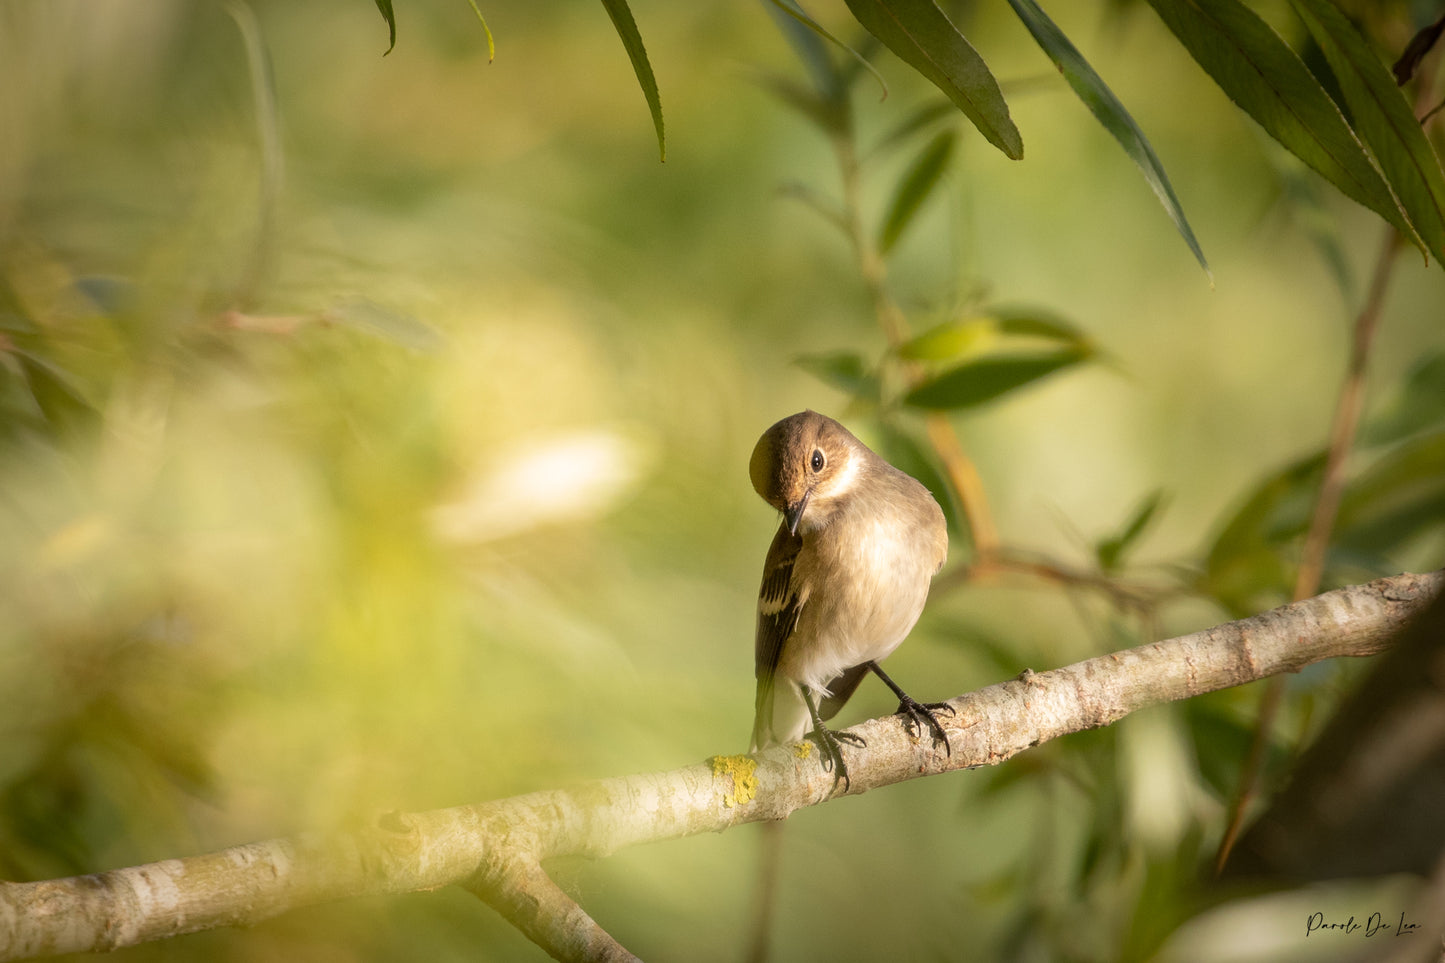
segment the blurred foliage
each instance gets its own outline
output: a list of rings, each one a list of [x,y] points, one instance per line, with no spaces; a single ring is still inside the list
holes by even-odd
[[[690,761],[742,747],[748,734],[756,573],[775,520],[747,488],[746,457],[763,426],[807,405],[836,415],[940,496],[954,533],[953,559],[920,626],[889,671],[931,699],[1250,613],[1287,600],[1319,478],[1349,320],[1387,218],[1430,238],[1431,174],[1409,189],[1387,155],[1421,158],[1415,138],[1369,131],[1361,104],[1384,68],[1433,17],[1398,4],[1360,5],[1350,34],[1315,0],[1261,9],[1211,2],[1269,50],[1302,50],[1286,84],[1226,92],[1252,115],[1303,97],[1352,146],[1320,159],[1265,122],[1266,141],[1181,54],[1170,30],[1217,76],[1175,3],[1094,6],[951,5],[934,39],[952,51],[942,78],[913,74],[920,51],[874,25],[880,11],[944,17],[931,3],[846,2],[802,14],[846,50],[775,6],[661,5],[638,9],[580,0],[547,4],[376,3],[400,40],[383,61],[369,4],[15,0],[0,7],[0,581],[0,876],[25,879],[98,870],[276,835]],[[1162,707],[968,775],[922,781],[799,814],[788,822],[776,938],[779,959],[917,957],[1081,960],[1222,958],[1246,926],[1272,958],[1324,958],[1356,947],[1300,943],[1303,912],[1203,884],[1253,731],[1257,694],[1248,687]],[[1405,258],[1390,289],[1364,420],[1325,573],[1330,586],[1445,559],[1445,274]],[[594,917],[643,958],[735,959],[743,950],[758,837],[745,830],[551,867]],[[462,893],[309,909],[262,926],[123,951],[134,958],[530,959],[525,938]],[[1266,769],[1268,794],[1360,670],[1324,664],[1293,678]],[[977,535],[940,424],[975,463],[1007,559],[1028,561],[998,579],[968,580]],[[1310,910],[1402,897],[1396,882],[1310,892]],[[651,156],[636,94],[642,71],[660,147],[662,92],[671,122],[666,166]],[[1359,208],[1325,185],[1363,161],[1380,183]],[[970,113],[957,108],[981,68],[999,97]],[[886,692],[863,688],[849,719],[890,711]],[[1172,231],[1210,251],[1212,292]],[[1348,61],[1358,76],[1314,80]],[[1434,83],[1431,54],[1411,84]]]

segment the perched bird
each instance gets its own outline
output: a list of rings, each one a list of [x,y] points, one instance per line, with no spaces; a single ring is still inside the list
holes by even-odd
[[[824,767],[846,786],[849,779],[838,741],[861,745],[860,737],[830,731],[823,723],[838,712],[867,673],[872,670],[900,699],[899,711],[916,737],[924,724],[951,753],[946,735],[933,712],[948,705],[916,703],[878,665],[906,638],[923,609],[931,579],[943,565],[947,551],[946,523],[939,505],[921,483],[887,463],[834,420],[809,410],[778,421],[761,436],[750,459],[750,479],[757,493],[784,516],[767,554],[759,597],[756,639],[756,712],[751,749],[800,740],[811,729],[823,755]]]

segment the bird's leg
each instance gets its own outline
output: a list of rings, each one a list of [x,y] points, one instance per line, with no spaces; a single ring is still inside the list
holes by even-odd
[[[901,699],[897,713],[906,716],[905,724],[912,735],[916,738],[921,737],[920,718],[930,729],[935,744],[941,742],[944,746],[947,754],[951,756],[951,747],[945,731],[934,713],[938,711],[946,711],[951,715],[955,714],[953,707],[947,703],[920,703],[909,696],[883,671],[876,661],[870,661],[866,665]]]
[[[865,741],[857,735],[843,731],[835,732],[829,729],[824,725],[811,690],[806,685],[800,688],[813,725],[813,731],[808,735],[818,743],[823,759],[823,769],[834,773],[834,790],[841,781],[846,792],[850,785],[847,768],[842,756],[840,742],[847,742],[851,745],[861,747],[866,745]]]

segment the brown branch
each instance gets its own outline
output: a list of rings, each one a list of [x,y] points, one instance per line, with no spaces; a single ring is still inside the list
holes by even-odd
[[[677,770],[594,781],[569,790],[546,791],[480,804],[410,814],[388,813],[358,832],[301,835],[82,877],[0,885],[0,960],[119,947],[220,926],[253,924],[294,908],[360,895],[393,894],[459,883],[478,893],[549,953],[562,960],[631,959],[624,950],[544,875],[539,862],[561,855],[603,856],[637,843],[666,840],[784,816],[832,797],[835,785],[808,742],[772,748],[755,756],[723,756]],[[999,684],[951,700],[955,715],[942,717],[954,750],[950,757],[911,737],[896,717],[876,718],[851,730],[866,739],[868,749],[849,755],[850,795],[939,772],[996,764],[1061,735],[1109,724],[1140,708],[1234,686],[1332,657],[1373,655],[1388,646],[1405,622],[1445,586],[1445,571],[1422,575],[1401,575],[1339,590],[1239,621]]]

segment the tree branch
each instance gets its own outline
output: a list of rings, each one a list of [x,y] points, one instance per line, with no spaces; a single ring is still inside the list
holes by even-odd
[[[477,893],[558,960],[632,958],[545,875],[539,861],[562,855],[603,856],[633,844],[671,839],[776,818],[831,798],[834,778],[821,768],[810,742],[773,748],[753,756],[721,756],[673,771],[607,779],[480,804],[416,813],[386,813],[358,832],[312,833],[87,876],[27,883],[0,883],[0,960],[107,949],[220,926],[252,924],[298,907],[355,896],[399,893],[459,884]],[[944,771],[992,765],[1061,735],[1109,724],[1140,708],[1234,686],[1332,657],[1370,655],[1381,651],[1445,584],[1444,572],[1400,575],[1332,592],[1253,617],[1002,683],[951,700],[954,716],[940,715],[953,745],[951,757],[935,752],[931,740],[914,740],[894,716],[871,720],[853,729],[868,742],[850,761],[850,795]]]

